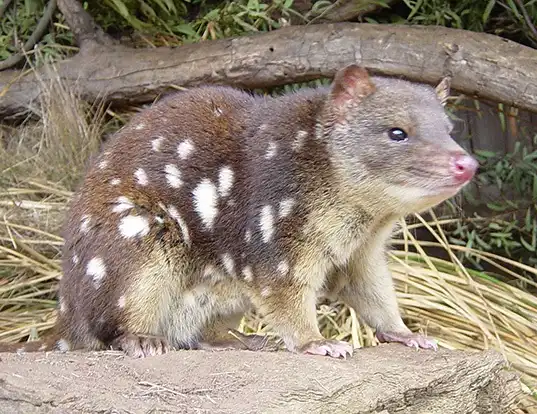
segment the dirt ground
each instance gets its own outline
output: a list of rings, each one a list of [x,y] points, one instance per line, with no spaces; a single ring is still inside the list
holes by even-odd
[[[505,412],[500,403],[512,399],[518,386],[516,376],[504,372],[503,358],[495,352],[474,353],[443,350],[415,350],[396,344],[385,344],[378,347],[357,349],[354,356],[345,360],[335,360],[328,357],[297,355],[286,352],[214,351],[178,351],[161,356],[142,359],[131,359],[118,352],[98,352],[0,354],[0,414],[64,413],[351,413],[466,413]]]

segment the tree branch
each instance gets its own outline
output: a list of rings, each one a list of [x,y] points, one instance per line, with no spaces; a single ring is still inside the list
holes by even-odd
[[[89,13],[86,12],[79,1],[75,0],[58,0],[58,6],[72,32],[74,33],[77,43],[82,51],[89,48],[91,45],[110,46],[114,45],[116,42],[102,30],[100,26],[96,24],[94,20]]]
[[[337,22],[350,21],[369,13],[376,11],[382,7],[376,0],[337,0],[335,3],[328,7],[319,15],[311,19],[310,24],[314,23],[329,22]],[[390,5],[397,2],[399,0],[385,0],[386,4]]]
[[[176,48],[134,49],[119,46],[96,49],[56,64],[59,76],[72,88],[77,88],[83,98],[92,101],[106,94],[108,100],[119,104],[150,102],[160,95],[173,89],[173,85],[186,87],[210,83],[226,84],[249,88],[261,88],[310,80],[320,77],[332,77],[339,68],[350,63],[358,63],[376,74],[397,76],[434,85],[444,76],[451,75],[453,89],[471,96],[503,103],[537,112],[537,73],[534,69],[537,53],[534,49],[488,34],[430,26],[377,25],[352,23],[339,23],[288,27],[262,34],[184,45]],[[38,72],[21,75],[17,72],[0,72],[0,116],[21,117],[38,97],[40,79],[47,80],[47,68],[41,68]]]
[[[387,344],[355,350],[355,355],[343,361],[327,357],[314,357],[286,352],[206,351],[178,351],[158,356],[136,359],[112,352],[70,352],[66,354],[51,352],[44,358],[42,353],[3,353],[0,374],[0,403],[4,413],[46,413],[54,407],[55,412],[109,412],[111,406],[118,412],[160,412],[269,413],[275,414],[294,413],[354,413],[358,414],[421,413],[463,414],[512,412],[524,402],[518,375],[511,370],[497,351],[467,352],[441,349],[437,352],[426,350],[416,351],[398,344]],[[65,391],[70,390],[71,396],[66,398]]]

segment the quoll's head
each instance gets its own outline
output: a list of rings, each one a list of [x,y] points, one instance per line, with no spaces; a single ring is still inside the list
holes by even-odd
[[[328,139],[335,164],[349,185],[363,190],[366,185],[376,193],[387,197],[396,209],[406,212],[420,211],[429,208],[454,195],[474,177],[479,164],[450,136],[453,126],[444,109],[449,92],[449,83],[446,78],[435,88],[398,79],[370,77],[366,70],[351,64],[337,73],[332,84],[327,107],[325,135]]]

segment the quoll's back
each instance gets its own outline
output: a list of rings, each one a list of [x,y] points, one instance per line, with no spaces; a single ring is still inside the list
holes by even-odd
[[[414,108],[412,92],[403,107],[390,101],[388,91],[409,93],[412,84],[372,80],[362,68],[351,66],[340,71],[330,88],[309,89],[275,98],[255,96],[228,87],[202,87],[173,95],[144,111],[107,142],[76,195],[66,220],[63,264],[64,276],[60,284],[59,349],[116,347],[135,357],[166,353],[169,349],[240,345],[227,334],[253,305],[283,338],[288,350],[339,357],[352,352],[349,343],[324,339],[317,328],[315,304],[322,293],[344,299],[372,326],[381,340],[399,341],[411,346],[436,347],[430,339],[411,333],[401,320],[383,253],[385,243],[398,216],[438,203],[453,194],[472,177],[477,165],[449,136],[449,125],[439,98],[431,88],[421,90],[430,112],[423,118],[421,108]],[[389,173],[390,153],[414,152],[435,149],[438,158],[417,175],[409,169]],[[408,185],[396,178],[403,173],[414,177]],[[242,335],[247,343],[260,337]]]

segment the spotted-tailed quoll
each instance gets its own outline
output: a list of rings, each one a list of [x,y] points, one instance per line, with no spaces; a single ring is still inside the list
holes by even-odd
[[[399,342],[409,346],[437,349],[435,340],[410,331],[401,318],[386,257],[387,243],[398,220],[406,215],[426,210],[455,195],[473,178],[479,164],[451,138],[452,124],[444,111],[450,83],[442,80],[436,88],[399,79],[370,76],[364,68],[353,64],[338,71],[330,86],[305,89],[275,97],[259,96],[227,86],[203,86],[173,94],[139,113],[107,142],[90,167],[70,206],[64,230],[63,273],[59,289],[59,309],[55,333],[48,342],[33,345],[33,349],[118,349],[133,357],[156,355],[172,350],[234,345],[236,338],[230,335],[248,309],[256,309],[291,352],[344,357],[353,352],[350,343],[323,338],[316,320],[316,302],[327,297],[347,303],[375,332],[380,342]]]

